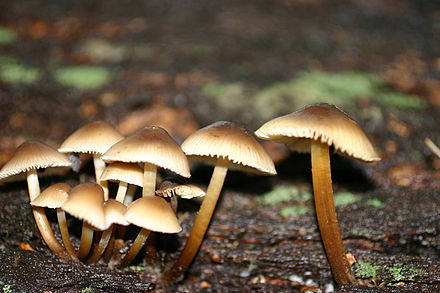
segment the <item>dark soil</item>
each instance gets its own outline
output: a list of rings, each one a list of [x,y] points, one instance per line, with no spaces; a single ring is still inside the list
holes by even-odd
[[[360,197],[357,202],[338,208],[338,216],[347,251],[359,262],[366,262],[378,267],[376,275],[362,278],[363,286],[338,287],[337,292],[440,292],[440,160],[422,142],[427,136],[440,145],[440,41],[440,5],[435,1],[328,1],[324,0],[304,1],[286,0],[264,1],[35,1],[0,1],[0,24],[19,33],[18,43],[0,47],[0,55],[13,56],[41,70],[42,78],[34,84],[17,84],[0,81],[0,165],[8,160],[17,145],[28,139],[38,139],[56,147],[72,132],[85,123],[100,119],[115,124],[125,135],[147,124],[163,125],[179,142],[197,128],[217,120],[237,120],[251,130],[266,122],[241,117],[226,110],[214,108],[212,102],[201,94],[200,87],[213,81],[240,81],[261,86],[289,79],[301,70],[318,69],[329,71],[358,70],[382,75],[389,86],[399,92],[417,95],[429,105],[424,110],[402,109],[379,106],[383,117],[379,122],[356,117],[382,154],[384,160],[374,165],[360,163],[338,155],[332,156],[334,191],[348,191]],[[235,171],[229,172],[216,213],[202,248],[183,281],[168,288],[157,281],[161,270],[175,260],[188,234],[199,204],[198,200],[182,202],[178,211],[184,230],[176,236],[159,235],[160,264],[152,265],[141,255],[129,269],[111,269],[106,264],[88,265],[63,261],[55,257],[43,243],[34,224],[24,181],[0,183],[0,291],[7,292],[303,292],[332,292],[334,286],[313,213],[283,218],[279,213],[284,206],[297,204],[293,201],[272,205],[260,205],[255,201],[258,196],[280,185],[311,187],[309,156],[289,153],[283,148],[271,146],[279,175],[274,177],[249,176]],[[51,75],[52,66],[77,64],[105,66],[118,74],[114,81],[97,89],[76,90],[55,83]],[[141,46],[146,56],[138,58],[134,51],[120,60],[109,59],[97,61],[78,49],[78,44],[89,39],[104,39],[131,47]],[[74,184],[93,176],[90,164],[86,164],[80,172],[41,178],[42,189],[61,180]],[[204,187],[209,183],[211,168],[196,165],[192,171],[191,181]],[[362,112],[372,108],[372,102],[367,98],[358,100],[355,107]],[[378,206],[369,205],[370,198],[380,202]],[[78,244],[79,230],[73,241]]]

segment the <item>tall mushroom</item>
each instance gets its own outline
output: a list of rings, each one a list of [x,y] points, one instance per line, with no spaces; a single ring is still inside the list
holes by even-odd
[[[379,161],[380,159],[361,127],[345,113],[336,107],[325,103],[307,106],[292,113],[269,121],[259,128],[255,133],[260,138],[284,143],[292,150],[300,152],[311,152],[314,197],[317,219],[325,251],[332,270],[333,276],[338,285],[343,285],[357,282],[347,261],[338,223],[333,198],[329,152],[329,146],[333,146],[335,150],[351,157],[367,162]]]
[[[156,184],[157,167],[161,167],[172,171],[184,177],[190,177],[189,167],[187,159],[180,147],[168,133],[161,127],[144,127],[132,135],[122,140],[111,147],[102,157],[103,160],[110,163],[116,161],[130,163],[143,163],[143,186],[142,193],[143,197],[150,196],[154,196]],[[139,233],[129,251],[123,261],[128,264],[131,260],[126,257],[134,258],[143,246],[150,233],[147,229],[142,229]]]
[[[101,185],[104,191],[104,197],[106,201],[108,198],[108,189],[106,181],[101,181],[100,178],[105,167],[105,162],[101,159],[101,155],[107,151],[112,145],[124,138],[119,132],[106,122],[100,121],[95,121],[84,126],[78,129],[67,138],[61,145],[58,150],[63,153],[79,153],[92,154],[94,163],[96,182]]]
[[[34,200],[40,193],[40,187],[37,173],[37,169],[53,167],[67,167],[71,166],[70,160],[64,155],[47,145],[38,141],[26,141],[17,148],[12,158],[4,165],[0,171],[0,180],[10,176],[25,172],[26,174],[30,201]],[[33,206],[32,209],[37,226],[45,242],[54,254],[63,259],[70,259],[69,255],[61,244],[57,240],[47,219],[44,208]]]
[[[80,246],[78,252],[78,258],[82,260],[88,256],[92,245],[93,239],[94,229],[102,230],[106,230],[109,226],[106,221],[103,205],[104,205],[104,193],[102,187],[96,183],[89,182],[78,185],[71,189],[68,200],[65,201],[61,208],[68,213],[77,218],[83,220],[82,232],[80,242]]]
[[[69,194],[68,194],[71,189],[70,185],[63,183],[57,183],[52,185],[47,188],[42,192],[33,200],[29,203],[33,206],[54,209],[56,209],[57,217],[58,222],[61,235],[65,248],[70,255],[72,259],[77,259],[75,250],[70,239],[70,235],[68,229],[65,213],[61,208],[61,207],[68,198]]]
[[[228,168],[232,168],[268,175],[275,175],[276,173],[273,162],[263,147],[257,142],[255,138],[244,129],[231,122],[221,121],[212,124],[195,132],[186,139],[182,145],[182,149],[190,159],[197,159],[206,161],[216,164],[205,196],[194,223],[192,230],[179,258],[173,266],[163,274],[162,279],[165,283],[170,283],[176,281],[186,270],[193,260],[199,249],[208,227],[220,194]]]

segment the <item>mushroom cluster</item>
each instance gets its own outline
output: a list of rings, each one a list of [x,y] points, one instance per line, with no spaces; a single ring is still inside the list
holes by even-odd
[[[89,265],[100,260],[117,262],[120,267],[129,265],[145,245],[154,252],[154,233],[177,233],[182,230],[177,215],[177,203],[179,198],[190,199],[199,196],[203,199],[190,233],[178,259],[165,270],[160,279],[166,285],[180,280],[199,251],[217,204],[229,168],[264,175],[276,175],[274,163],[262,145],[245,129],[231,122],[223,121],[216,122],[197,131],[188,137],[181,146],[162,128],[153,126],[145,127],[125,138],[117,130],[105,122],[97,121],[84,126],[73,133],[62,143],[58,151],[39,141],[28,141],[19,146],[13,156],[0,171],[0,180],[21,173],[26,173],[30,202],[36,224],[44,241],[53,253],[63,259],[84,262]],[[282,142],[294,151],[311,152],[313,186],[317,220],[325,251],[336,283],[340,285],[356,282],[346,258],[334,206],[329,157],[329,146],[333,146],[335,151],[366,162],[372,162],[380,160],[369,140],[358,124],[337,107],[326,104],[313,104],[287,115],[269,121],[256,131],[255,135],[262,139]],[[81,161],[89,156],[93,157],[95,182],[83,182],[73,187],[63,182],[53,184],[40,193],[37,169],[72,167],[68,154],[72,157],[79,156]],[[194,184],[180,183],[174,178],[161,180],[157,168],[163,168],[174,173],[178,177],[191,177],[188,159],[202,161],[215,166],[206,193]],[[79,243],[71,240],[66,213],[82,221]],[[55,209],[62,242],[57,239],[46,216],[46,208]],[[120,249],[129,244],[126,230],[127,225],[139,226],[139,232],[127,250]],[[108,182],[117,182],[117,190],[108,188]],[[143,190],[139,195],[136,191],[138,187]]]

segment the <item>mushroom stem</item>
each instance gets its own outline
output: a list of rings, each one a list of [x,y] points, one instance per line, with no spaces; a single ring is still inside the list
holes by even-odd
[[[101,256],[104,252],[111,238],[113,229],[113,224],[109,229],[105,230],[102,234],[99,242],[96,249],[95,249],[90,257],[86,260],[86,264],[89,264],[97,262],[100,258]]]
[[[335,280],[338,285],[345,285],[350,283],[355,284],[357,283],[348,263],[345,253],[341,235],[336,214],[336,210],[334,205],[329,153],[329,149],[328,145],[312,139],[311,144],[312,176],[313,180],[314,197],[317,219],[325,251]]]
[[[93,240],[94,231],[92,226],[86,222],[84,221],[83,221],[81,238],[80,241],[80,245],[78,253],[78,258],[81,259],[85,259],[89,253],[90,250],[92,246]]]
[[[218,159],[215,167],[205,196],[196,218],[191,232],[183,250],[182,251],[178,260],[174,263],[172,267],[163,274],[162,279],[165,283],[171,283],[178,280],[192,262],[201,245],[212,217],[227,173],[229,161],[222,159]]]
[[[128,189],[123,202],[126,206],[132,202],[136,192],[137,186],[135,185],[129,184],[128,187]]]
[[[120,201],[118,202],[124,203],[124,199],[126,195],[127,191],[127,186],[129,185],[125,182],[121,181],[119,183],[117,194],[115,198],[116,201]]]
[[[108,186],[108,182],[105,180],[100,180],[100,178],[106,166],[105,162],[101,159],[101,155],[95,154],[94,153],[93,158],[95,173],[96,183],[100,185],[102,188],[104,192],[104,200],[108,200],[109,196]]]
[[[143,185],[142,196],[154,196],[156,185],[157,168],[156,165],[145,162],[144,165],[144,172]]]
[[[146,229],[141,229],[132,245],[127,253],[120,263],[119,267],[123,267],[128,265],[136,256],[139,252],[150,234],[151,231]]]
[[[51,227],[46,215],[44,208],[40,207],[32,206],[33,215],[39,231],[44,241],[53,253],[59,257],[63,259],[71,259],[68,253],[56,238]],[[27,172],[27,181],[30,201],[34,200],[40,193],[40,187],[37,173],[36,169],[32,169]]]
[[[61,235],[64,245],[65,248],[73,260],[78,260],[76,253],[71,241],[70,236],[68,229],[65,212],[60,208],[56,208],[58,222]]]

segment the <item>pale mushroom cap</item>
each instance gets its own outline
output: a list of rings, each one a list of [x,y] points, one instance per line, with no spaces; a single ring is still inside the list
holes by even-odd
[[[131,203],[127,208],[125,215],[127,221],[137,226],[153,231],[165,233],[179,233],[182,229],[173,210],[167,202],[163,198],[154,196],[147,196],[138,199]]]
[[[100,180],[119,181],[125,182],[129,184],[140,186],[142,187],[143,183],[143,170],[137,164],[131,163],[115,162],[110,164],[105,168],[103,173],[100,178]]]
[[[124,215],[126,211],[126,206],[120,202],[113,199],[110,199],[104,202],[104,210],[106,221],[108,226],[112,226],[110,225],[115,224],[123,225],[125,226],[129,224],[127,220],[125,219]]]
[[[97,121],[86,125],[78,129],[69,136],[62,144],[58,150],[64,153],[78,153],[103,154],[114,144],[124,138],[114,127],[103,121]]]
[[[291,150],[301,152],[310,152],[310,140],[318,140],[330,146],[333,145],[336,151],[340,152],[346,155],[366,162],[379,161],[380,157],[376,152],[370,141],[360,126],[344,112],[335,106],[324,103],[309,105],[290,114],[276,118],[267,122],[258,129],[255,134],[262,139],[278,141],[287,145]]]
[[[85,221],[91,225],[101,230],[104,230],[108,228],[105,218],[105,215],[103,207],[104,201],[104,193],[102,187],[95,183],[83,183],[75,187],[70,191],[68,200],[63,204],[61,208],[68,213],[75,217]]]
[[[4,178],[34,169],[38,169],[52,167],[67,167],[71,166],[71,161],[63,154],[41,142],[32,140],[30,141],[26,141],[17,148],[12,158],[4,165],[0,171],[0,180]]]
[[[69,194],[68,193],[71,189],[70,185],[63,183],[57,183],[52,185],[47,188],[42,192],[36,198],[29,203],[34,206],[45,207],[53,209],[60,208],[68,198]]]
[[[182,144],[182,150],[189,156],[213,162],[218,158],[228,159],[232,163],[232,167],[251,172],[258,172],[275,175],[276,171],[272,160],[261,144],[251,135],[244,129],[231,122],[224,121],[220,121],[212,124],[197,131],[188,137]]]
[[[178,184],[174,182],[168,180],[164,180],[160,185],[158,189],[155,193],[159,196],[166,197],[170,197],[175,196],[186,199],[190,199],[196,197],[202,197],[206,195],[205,191],[204,191],[199,187],[195,185],[191,184]]]
[[[128,163],[139,163],[143,162],[150,163],[163,168],[168,169],[184,177],[190,177],[188,161],[185,155],[178,144],[174,140],[165,130],[159,127],[145,127],[132,135],[117,143],[110,148],[102,157],[103,160],[107,162],[120,161]]]

